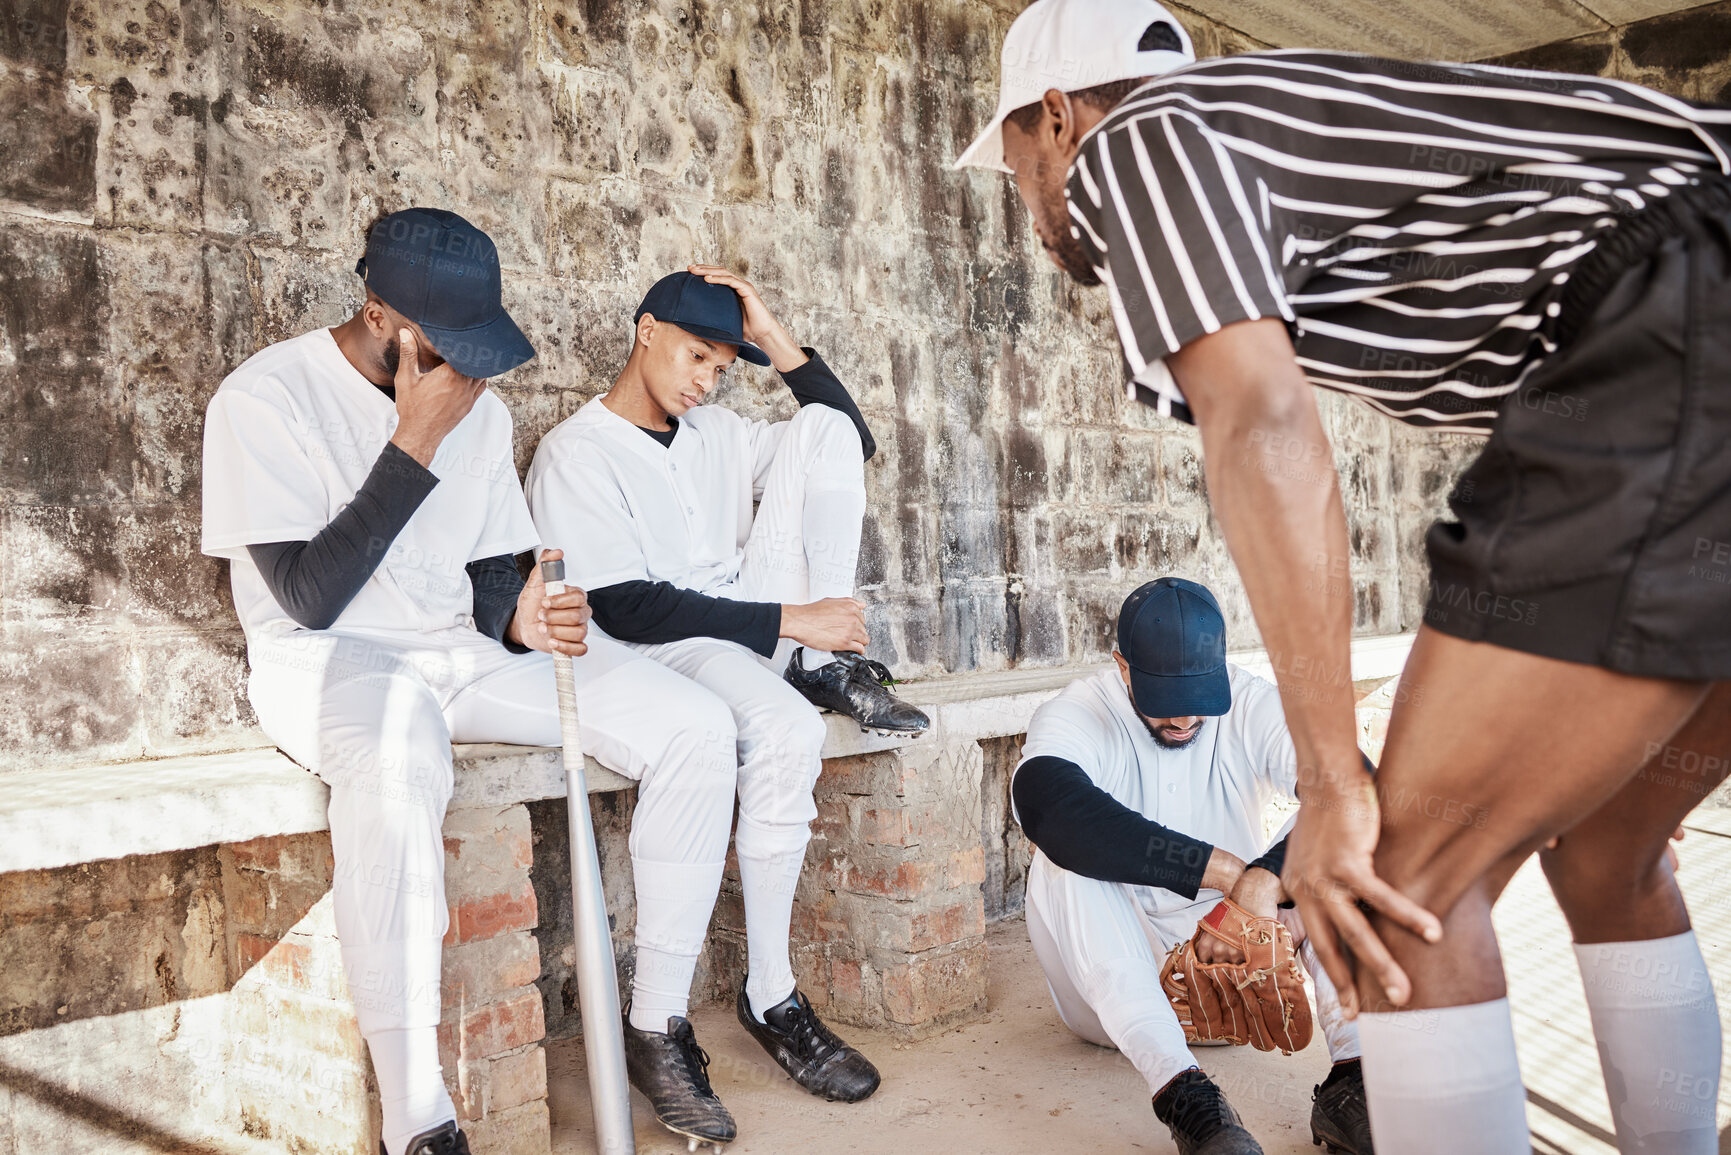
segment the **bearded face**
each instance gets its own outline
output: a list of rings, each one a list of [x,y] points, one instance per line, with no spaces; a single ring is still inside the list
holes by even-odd
[[[1101,282],[1080,242],[1073,234],[1062,179],[1056,182],[1041,184],[1036,191],[1037,204],[1029,204],[1036,234],[1049,259],[1082,286],[1098,286]]]
[[[1012,169],[1018,192],[1029,213],[1037,239],[1052,262],[1082,286],[1095,286],[1101,282],[1079,240],[1073,233],[1065,192],[1070,160],[1052,141],[1050,132],[1026,131],[1013,119],[1005,121],[1002,132],[1005,163]]]

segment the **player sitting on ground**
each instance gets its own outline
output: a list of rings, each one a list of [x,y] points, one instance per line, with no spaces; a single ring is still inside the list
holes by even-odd
[[[815,705],[846,713],[867,729],[918,734],[929,724],[924,714],[888,693],[888,671],[860,654],[868,642],[861,604],[852,598],[865,501],[863,464],[875,445],[854,402],[819,357],[795,344],[749,283],[718,267],[696,266],[657,281],[637,311],[630,356],[610,391],[549,432],[537,448],[528,494],[536,523],[550,541],[576,543],[569,562],[590,595],[599,628],[682,675],[679,692],[639,704],[639,724],[651,728],[694,707],[724,705],[737,725],[738,856],[747,934],[748,974],[736,1001],[739,1021],[801,1086],[830,1100],[863,1100],[879,1085],[873,1064],[828,1032],[796,987],[788,953],[791,910],[811,822],[825,726]],[[636,971],[625,1030],[631,1078],[668,1128],[703,1141],[731,1140],[736,1126],[710,1085],[686,1012],[689,990],[722,875],[732,814],[725,798],[713,806],[657,815],[638,805],[631,834],[637,900]],[[703,401],[738,356],[776,367],[802,407],[790,422],[752,421]],[[653,858],[640,848],[652,841],[669,848]]]
[[[1211,592],[1194,582],[1164,577],[1139,588],[1126,599],[1117,621],[1117,669],[1078,679],[1034,714],[1012,783],[1013,810],[1035,848],[1026,885],[1028,931],[1062,1021],[1083,1040],[1119,1049],[1148,1081],[1157,1118],[1166,1123],[1181,1154],[1248,1155],[1262,1151],[1214,1083],[1199,1069],[1187,1047],[1185,1029],[1161,985],[1165,954],[1191,939],[1200,921],[1228,897],[1252,917],[1272,918],[1286,897],[1279,879],[1285,839],[1266,849],[1263,816],[1273,797],[1294,798],[1295,756],[1273,685],[1226,662],[1223,621]],[[1356,1155],[1372,1155],[1356,1028],[1347,1018],[1293,911],[1279,910],[1316,985],[1316,1010],[1335,1066],[1313,1093],[1313,1140]],[[1198,947],[1198,954],[1224,958],[1223,949]]]
[[[513,462],[511,416],[485,382],[535,354],[502,306],[499,261],[490,238],[453,212],[409,208],[373,223],[357,271],[366,280],[366,301],[350,319],[262,349],[227,377],[210,402],[204,432],[203,550],[230,560],[233,597],[248,643],[250,702],[270,739],[329,784],[334,914],[349,987],[378,1080],[383,1115],[381,1149],[389,1155],[466,1155],[438,1058],[442,944],[448,921],[441,828],[453,785],[452,741],[559,745],[562,736],[551,661],[548,650],[575,655],[585,747],[602,762],[642,782],[640,806],[726,805],[710,785],[733,756],[728,712],[696,703],[647,727],[636,724],[633,706],[677,693],[679,677],[607,638],[585,640],[588,611],[578,589],[547,599],[538,572],[526,587],[512,557],[538,543]]]

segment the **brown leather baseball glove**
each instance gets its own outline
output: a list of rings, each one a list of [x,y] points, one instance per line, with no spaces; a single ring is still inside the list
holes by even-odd
[[[1290,931],[1276,919],[1257,917],[1226,898],[1198,924],[1194,937],[1168,953],[1160,979],[1190,1042],[1209,1041],[1250,1044],[1262,1051],[1278,1049],[1288,1054],[1305,1048],[1312,1034],[1312,1013]],[[1209,936],[1241,951],[1244,962],[1200,962],[1194,944]]]

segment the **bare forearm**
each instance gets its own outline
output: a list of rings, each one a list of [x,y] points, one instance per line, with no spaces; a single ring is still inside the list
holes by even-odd
[[[759,346],[770,359],[773,367],[779,372],[786,373],[804,364],[810,359],[803,349],[784,329],[777,325],[773,332],[760,335]]]
[[[1260,867],[1251,867],[1246,869],[1232,893],[1233,899],[1240,905],[1258,914],[1272,917],[1273,913],[1287,897],[1278,876]]]
[[[1243,580],[1281,690],[1285,712],[1301,769],[1356,763],[1356,737],[1351,694],[1350,647],[1352,600],[1346,525],[1337,474],[1314,404],[1291,414],[1256,412],[1204,435],[1209,491],[1228,545]],[[1334,783],[1305,781],[1301,774],[1300,791],[1319,786],[1331,792]]]
[[[1333,458],[1312,394],[1293,359],[1283,330],[1261,330],[1228,356],[1182,363],[1190,372],[1237,378],[1224,388],[1194,390],[1180,380],[1195,409],[1203,437],[1209,497],[1246,590],[1280,687],[1285,714],[1298,757],[1300,796],[1320,791],[1330,796],[1359,789],[1361,782],[1344,780],[1334,768],[1358,766],[1350,668],[1350,635],[1353,603],[1346,522]]]

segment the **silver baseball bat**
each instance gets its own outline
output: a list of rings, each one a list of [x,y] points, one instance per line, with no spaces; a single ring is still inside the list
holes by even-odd
[[[572,657],[555,653],[554,662],[563,741],[563,762],[567,777],[568,815],[576,968],[579,985],[579,1008],[585,1047],[597,1149],[600,1155],[636,1155],[617,977],[580,744]],[[565,568],[562,559],[540,562],[548,597],[565,592]]]

